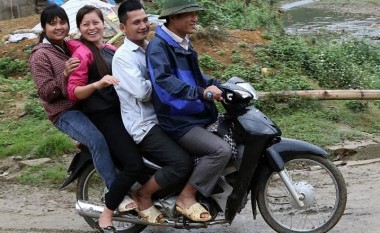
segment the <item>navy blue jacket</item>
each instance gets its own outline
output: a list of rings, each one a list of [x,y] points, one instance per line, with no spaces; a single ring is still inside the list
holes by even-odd
[[[184,49],[167,34],[167,33],[157,26],[155,35],[150,42],[146,50],[147,66],[149,74],[153,87],[152,103],[153,103],[161,128],[176,140],[182,136],[195,126],[205,127],[215,121],[217,117],[217,111],[214,101],[203,100],[203,93],[206,88],[211,85],[220,85],[217,80],[211,79],[201,73],[198,62],[198,55],[190,44],[188,51]]]

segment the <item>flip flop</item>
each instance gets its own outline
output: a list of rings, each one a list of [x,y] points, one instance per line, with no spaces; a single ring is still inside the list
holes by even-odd
[[[202,222],[209,221],[211,218],[211,216],[209,212],[199,203],[196,203],[186,209],[183,209],[176,205],[176,210],[183,215],[189,219],[196,222]],[[201,215],[203,214],[207,214],[210,216],[206,218],[202,218]]]
[[[163,215],[158,209],[153,206],[152,206],[147,209],[142,211],[138,210],[138,208],[135,209],[135,210],[141,218],[150,223],[156,224],[160,224],[164,223],[165,219],[163,218],[159,218],[160,215]]]
[[[115,227],[113,226],[108,226],[104,228],[100,227],[99,223],[97,221],[95,227],[100,233],[116,233],[117,231]]]
[[[129,211],[134,210],[138,207],[137,203],[130,197],[128,195],[124,197],[123,201],[119,204],[118,209],[119,212],[125,212]]]

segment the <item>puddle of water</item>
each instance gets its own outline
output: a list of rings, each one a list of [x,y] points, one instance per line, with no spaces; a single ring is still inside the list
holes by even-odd
[[[292,35],[317,35],[328,33],[332,33],[345,36],[352,36],[358,38],[367,38],[373,40],[379,40],[380,34],[380,17],[372,17],[367,15],[355,14],[347,14],[339,13],[318,9],[293,8],[293,9],[284,12],[283,20],[284,18],[285,33]]]

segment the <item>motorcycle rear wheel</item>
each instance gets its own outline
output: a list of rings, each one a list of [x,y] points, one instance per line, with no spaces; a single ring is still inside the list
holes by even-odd
[[[104,190],[105,186],[101,179],[99,175],[96,171],[92,163],[85,167],[78,178],[76,193],[77,200],[84,200],[104,204]],[[135,224],[125,222],[113,221],[113,224],[117,230],[117,232],[124,233],[139,233],[144,230],[148,226]],[[93,228],[96,229],[96,223],[97,219],[89,217],[83,217],[88,224]]]
[[[286,159],[285,168],[297,191],[305,195],[305,207],[298,207],[278,174],[268,170],[264,176],[264,181],[260,185],[257,199],[259,210],[267,224],[277,232],[314,233],[323,233],[329,231],[337,224],[344,212],[347,199],[347,191],[344,179],[337,167],[329,160],[323,157],[312,155],[289,155]]]

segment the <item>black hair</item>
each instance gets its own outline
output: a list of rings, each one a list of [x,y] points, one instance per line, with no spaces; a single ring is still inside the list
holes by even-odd
[[[125,24],[128,18],[128,12],[130,12],[136,10],[144,9],[144,7],[140,0],[124,0],[120,5],[118,9],[118,14],[119,22]]]
[[[66,21],[68,24],[69,30],[70,28],[70,26],[68,16],[64,9],[61,7],[55,4],[52,5],[47,7],[43,10],[41,14],[40,19],[41,26],[43,29],[42,33],[40,35],[39,40],[40,44],[46,36],[45,28],[47,23],[50,23],[57,17],[64,21]]]
[[[99,75],[101,78],[111,72],[108,67],[100,49],[96,47],[93,43],[88,41],[81,36],[80,41],[88,47],[92,53],[94,57],[95,62]],[[92,12],[95,12],[99,17],[103,23],[104,25],[104,20],[103,13],[97,8],[93,6],[89,5],[84,6],[78,10],[76,17],[76,22],[78,30],[84,17],[84,16]]]

